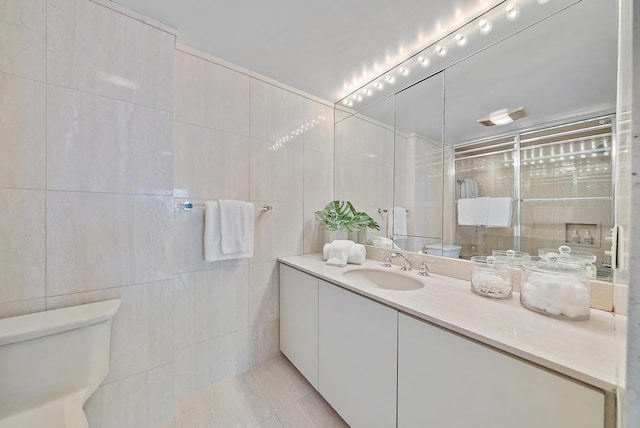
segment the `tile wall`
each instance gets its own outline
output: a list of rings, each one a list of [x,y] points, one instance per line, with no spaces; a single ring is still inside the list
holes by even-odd
[[[85,407],[91,427],[151,427],[171,425],[175,399],[244,371],[279,355],[277,257],[319,251],[325,239],[312,214],[333,198],[333,110],[330,106],[187,52],[175,48],[175,35],[163,25],[152,25],[90,0],[3,0],[0,6],[0,156],[0,318],[119,297],[123,303],[113,325],[110,373]],[[184,212],[173,207],[185,198],[196,202],[221,198],[249,200],[257,206],[254,258],[206,264],[202,251],[203,210]],[[301,129],[294,137],[276,148],[279,139]],[[278,208],[268,213],[258,210],[265,203]]]

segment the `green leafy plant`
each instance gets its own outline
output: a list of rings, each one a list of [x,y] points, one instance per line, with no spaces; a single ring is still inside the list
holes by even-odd
[[[337,231],[352,232],[360,230],[364,228],[368,228],[380,230],[380,227],[370,216],[363,212],[358,212],[354,207],[350,201],[340,201],[336,200],[327,204],[323,210],[314,212],[316,220],[329,231]]]

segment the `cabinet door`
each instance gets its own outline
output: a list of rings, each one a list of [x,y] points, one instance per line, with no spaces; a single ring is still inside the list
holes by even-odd
[[[283,353],[314,387],[318,390],[318,279],[288,266],[280,264],[280,349]]]
[[[461,427],[488,428],[565,428],[569,427],[592,428],[603,428],[605,402],[603,392],[588,387],[466,339],[414,318],[400,314],[399,319],[398,346],[398,427],[420,427],[457,428]]]
[[[382,428],[396,427],[397,349],[397,311],[328,283],[320,280],[319,285],[319,365],[319,391],[329,403],[351,427]]]

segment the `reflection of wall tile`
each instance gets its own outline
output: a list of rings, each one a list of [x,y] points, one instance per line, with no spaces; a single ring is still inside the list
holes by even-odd
[[[37,190],[24,190],[0,189],[0,234],[2,242],[2,247],[0,261],[0,303],[44,297],[45,293],[45,192]]]
[[[47,81],[57,85],[107,96],[122,100],[172,111],[173,107],[172,89],[174,36],[92,2],[83,0],[48,0],[47,8]]]
[[[0,119],[0,150],[2,154],[0,158],[0,187],[44,189],[45,181],[45,84],[34,81],[0,73]],[[0,29],[0,52],[5,52],[2,48],[2,30]],[[0,28],[2,27],[2,16],[0,16]]]
[[[47,187],[52,190],[64,190],[172,195],[172,117],[171,113],[112,99],[49,85],[47,99]]]
[[[46,24],[46,0],[5,0],[2,4],[2,13],[0,13],[0,53],[0,71],[41,81],[45,80]],[[4,97],[6,92],[2,91]]]
[[[104,194],[73,192],[47,192],[47,296],[167,279],[173,275],[172,257],[172,226],[173,210],[171,197]]]

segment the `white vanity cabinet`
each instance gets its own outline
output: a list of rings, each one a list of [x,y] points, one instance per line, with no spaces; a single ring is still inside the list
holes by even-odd
[[[318,388],[318,279],[312,276],[280,263],[280,348],[283,353],[316,389]]]
[[[396,426],[397,345],[397,311],[381,304],[321,280],[319,286],[319,391],[326,400],[343,418],[352,428],[387,428]]]
[[[469,427],[480,428],[565,428],[569,427],[592,428],[602,428],[604,424],[605,397],[603,392],[583,385],[452,333],[401,313],[399,317],[398,342],[398,428],[428,427],[449,428]]]

